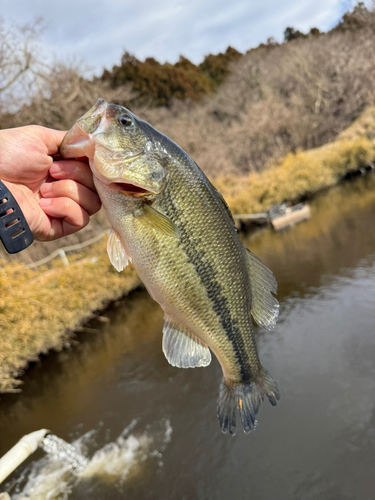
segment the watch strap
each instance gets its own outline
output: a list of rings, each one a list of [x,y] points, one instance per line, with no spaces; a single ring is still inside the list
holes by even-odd
[[[6,250],[10,254],[15,254],[27,248],[34,240],[33,236],[23,213],[14,197],[7,187],[6,187],[0,179],[0,238]]]

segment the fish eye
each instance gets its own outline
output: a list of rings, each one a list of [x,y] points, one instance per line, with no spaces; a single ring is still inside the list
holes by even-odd
[[[118,123],[124,126],[128,126],[132,125],[132,118],[127,115],[120,115],[118,118]]]

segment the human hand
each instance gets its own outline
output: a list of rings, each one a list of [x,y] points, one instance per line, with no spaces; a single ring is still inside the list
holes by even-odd
[[[50,241],[74,233],[88,224],[90,216],[97,212],[100,208],[101,204],[93,183],[91,171],[88,165],[82,161],[53,159],[52,155],[57,155],[59,146],[64,136],[65,132],[32,125],[19,128],[0,130],[0,178],[12,193],[24,214],[35,239],[42,241]]]

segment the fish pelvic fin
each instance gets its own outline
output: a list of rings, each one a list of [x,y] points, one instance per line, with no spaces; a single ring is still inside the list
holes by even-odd
[[[249,383],[228,383],[224,380],[221,382],[218,403],[217,413],[219,421],[219,425],[223,433],[228,433],[235,436],[237,428],[237,408],[239,412],[244,432],[247,433],[255,429],[258,423],[256,419],[261,403],[266,395],[273,406],[275,406],[280,398],[280,393],[277,384],[267,370],[262,368],[261,372],[256,380]]]
[[[183,327],[171,321],[166,320],[163,329],[163,337],[162,348],[166,358],[171,365],[180,368],[187,368],[204,367],[209,365],[211,361],[211,354],[209,348],[197,337],[191,334]]]
[[[277,293],[277,282],[272,272],[262,261],[246,248],[245,248],[247,264],[249,274],[252,297],[252,303],[251,314],[258,325],[263,327],[268,330],[272,330],[275,328],[279,313],[279,301],[272,295]]]
[[[121,240],[116,232],[112,228],[108,237],[107,246],[107,252],[111,263],[118,272],[120,272],[127,267],[128,263],[132,261],[127,255],[124,247]]]

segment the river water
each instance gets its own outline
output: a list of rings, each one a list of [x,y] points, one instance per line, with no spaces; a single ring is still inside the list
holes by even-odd
[[[222,371],[215,360],[205,369],[183,370],[169,366],[161,350],[162,311],[142,289],[113,305],[100,319],[92,320],[76,338],[78,344],[60,353],[50,355],[31,368],[25,376],[22,394],[4,395],[0,402],[0,457],[24,434],[43,428],[76,445],[91,461],[90,471],[79,479],[56,473],[61,464],[54,464],[54,476],[39,451],[7,481],[13,498],[106,499],[181,499],[332,500],[369,500],[375,497],[375,174],[325,192],[313,201],[311,219],[281,233],[267,229],[249,234],[244,242],[273,270],[279,284],[280,318],[275,332],[256,329],[261,360],[278,382],[283,397],[275,409],[265,401],[260,409],[257,430],[247,435],[241,432],[234,438],[219,431],[216,415],[216,400]],[[35,490],[48,478],[56,477],[55,483],[38,496]]]

